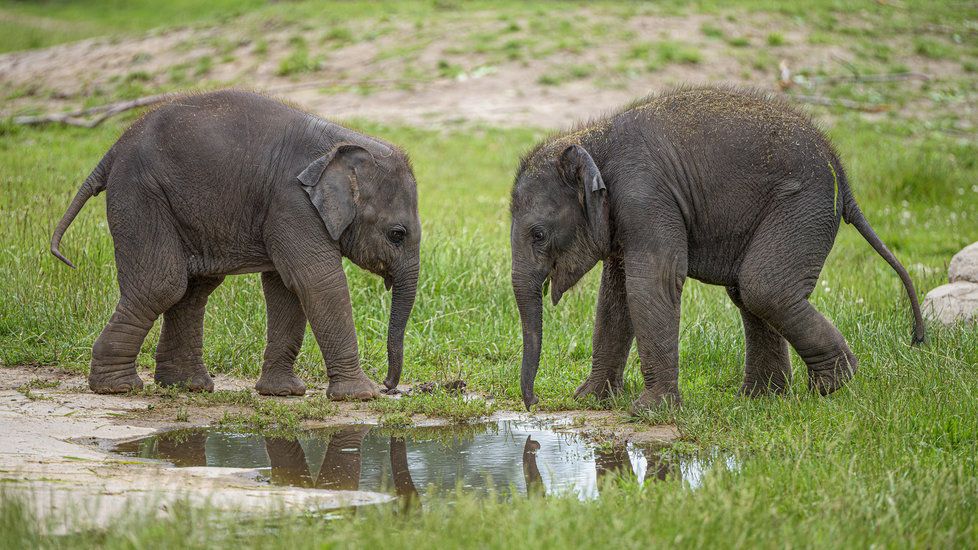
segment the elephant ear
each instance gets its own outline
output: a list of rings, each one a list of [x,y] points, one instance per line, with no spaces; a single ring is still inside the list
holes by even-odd
[[[602,257],[606,257],[610,252],[611,245],[610,238],[608,192],[600,172],[589,153],[581,145],[571,145],[564,149],[560,156],[558,163],[561,172],[583,195],[582,207],[586,218],[588,222],[589,232],[593,242],[597,245]]]
[[[327,154],[312,162],[297,178],[321,217],[331,238],[338,241],[341,235],[354,219],[356,202],[358,197],[357,180],[358,172],[362,174],[365,166],[373,160],[371,154],[361,146],[350,144],[340,144]]]

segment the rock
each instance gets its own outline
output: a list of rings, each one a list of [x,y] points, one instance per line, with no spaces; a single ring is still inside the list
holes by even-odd
[[[978,283],[978,242],[974,242],[954,255],[950,263],[948,272],[949,276],[949,282],[953,283],[961,281],[965,281],[973,283]]]
[[[960,280],[938,287],[932,290],[927,294],[922,307],[924,315],[931,319],[946,325],[954,324],[960,322],[978,322],[978,282],[972,282]]]

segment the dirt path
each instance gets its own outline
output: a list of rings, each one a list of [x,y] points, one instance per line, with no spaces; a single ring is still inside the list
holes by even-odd
[[[827,40],[794,19],[774,14],[742,13],[735,18],[718,15],[621,15],[583,11],[579,15],[601,31],[592,37],[572,24],[533,16],[503,22],[490,12],[435,18],[418,27],[405,21],[366,20],[341,26],[326,24],[311,31],[301,25],[242,23],[222,27],[175,29],[122,40],[91,39],[40,50],[0,54],[0,89],[7,90],[2,115],[38,110],[55,111],[162,91],[233,86],[262,90],[298,103],[323,116],[341,119],[357,118],[430,127],[479,122],[499,126],[565,127],[573,121],[594,117],[651,92],[679,85],[721,82],[753,86],[777,92],[783,66],[793,75],[849,75],[855,62],[864,71],[887,72],[886,66],[872,67],[872,60],[846,46],[843,38]],[[926,116],[930,108],[950,109],[948,105],[931,105],[923,92],[928,83],[911,79],[890,92],[900,95],[902,103],[890,104],[888,95],[877,100],[907,116]],[[961,76],[958,62],[908,53],[897,59],[905,70],[929,75],[933,81]],[[974,126],[975,113],[963,97],[941,100],[959,104],[966,129]],[[912,51],[899,35],[883,46],[897,52]],[[856,98],[878,90],[880,84],[854,85]],[[802,76],[800,93],[826,94]]]
[[[295,511],[326,510],[392,501],[391,495],[359,491],[339,491],[273,486],[260,481],[257,470],[229,468],[176,468],[162,462],[130,459],[107,452],[112,443],[144,437],[157,431],[213,423],[234,406],[187,407],[186,422],[174,422],[172,412],[165,415],[155,413],[166,405],[161,397],[92,395],[83,376],[44,367],[0,367],[0,480],[7,494],[28,496],[35,516],[56,532],[104,525],[129,511],[151,509],[164,516],[178,499],[242,510],[265,510],[279,506]],[[605,411],[569,411],[532,416],[539,420],[576,420],[575,425],[604,437],[643,443],[668,443],[679,436],[674,427],[621,423],[621,415]],[[376,424],[380,416],[354,403],[345,403],[325,422],[312,422],[310,426],[335,425],[357,423]],[[216,380],[217,390],[239,390],[250,386],[249,382],[223,377]],[[528,417],[522,414],[501,411],[486,421]],[[445,424],[440,419],[418,417],[416,423],[423,425]]]

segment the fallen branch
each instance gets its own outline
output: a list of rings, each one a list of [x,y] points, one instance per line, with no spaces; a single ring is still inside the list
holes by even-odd
[[[886,104],[871,104],[858,102],[845,99],[834,99],[820,96],[793,94],[786,94],[786,97],[794,100],[812,104],[834,107],[838,106],[859,111],[875,113],[884,112],[890,110],[891,106]]]
[[[926,81],[930,80],[930,76],[926,74],[913,72],[903,72],[901,73],[873,74],[853,76],[815,77],[808,78],[809,82],[816,84],[827,83],[869,82],[886,82],[910,80],[917,80]]]
[[[783,91],[798,85],[802,85],[810,88],[819,84],[888,82],[914,80],[929,81],[931,77],[926,74],[914,72],[885,73],[881,74],[868,74],[864,75],[856,74],[849,76],[827,76],[799,77],[797,82],[785,60],[779,62],[779,78],[778,85]]]
[[[420,78],[401,78],[399,79],[354,80],[320,80],[287,84],[259,89],[266,93],[275,94],[314,88],[325,88],[331,86],[359,86],[415,84],[429,83],[432,81]]]
[[[34,116],[20,116],[12,118],[14,123],[25,125],[36,125],[52,123],[58,123],[87,128],[94,128],[114,116],[133,109],[153,105],[165,101],[173,96],[170,94],[158,94],[121,102],[114,103],[63,113],[52,113]],[[92,118],[86,118],[92,115],[99,115]]]

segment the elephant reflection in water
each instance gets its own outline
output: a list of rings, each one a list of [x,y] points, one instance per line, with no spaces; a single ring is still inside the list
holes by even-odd
[[[340,430],[330,438],[317,478],[312,478],[304,449],[298,440],[278,437],[265,437],[264,444],[270,465],[270,478],[273,484],[336,490],[359,490],[362,460],[361,453],[365,436],[370,430],[370,426],[350,426]],[[171,437],[161,436],[156,443],[157,455],[179,466],[207,466],[206,450],[207,432],[190,432]],[[396,494],[409,501],[417,501],[418,494],[408,469],[406,444],[403,438],[390,437],[391,468]]]
[[[522,463],[525,482],[528,496],[545,496],[546,491],[536,460],[537,453],[541,447],[539,442],[532,440],[532,436],[528,436],[524,445],[522,456]]]
[[[198,467],[207,466],[205,446],[208,435],[205,431],[190,431],[172,435],[164,434],[157,438],[155,445],[157,455],[179,467]]]
[[[631,462],[631,458],[626,448],[622,446],[616,446],[606,449],[595,449],[595,466],[597,485],[599,489],[606,480],[631,475],[634,470]],[[545,485],[536,461],[537,455],[542,446],[529,435],[524,445],[522,456],[523,470],[528,495],[545,495]],[[663,482],[671,474],[677,472],[677,464],[663,457],[660,453],[653,450],[636,449],[646,457],[648,466],[644,479],[655,479]]]

